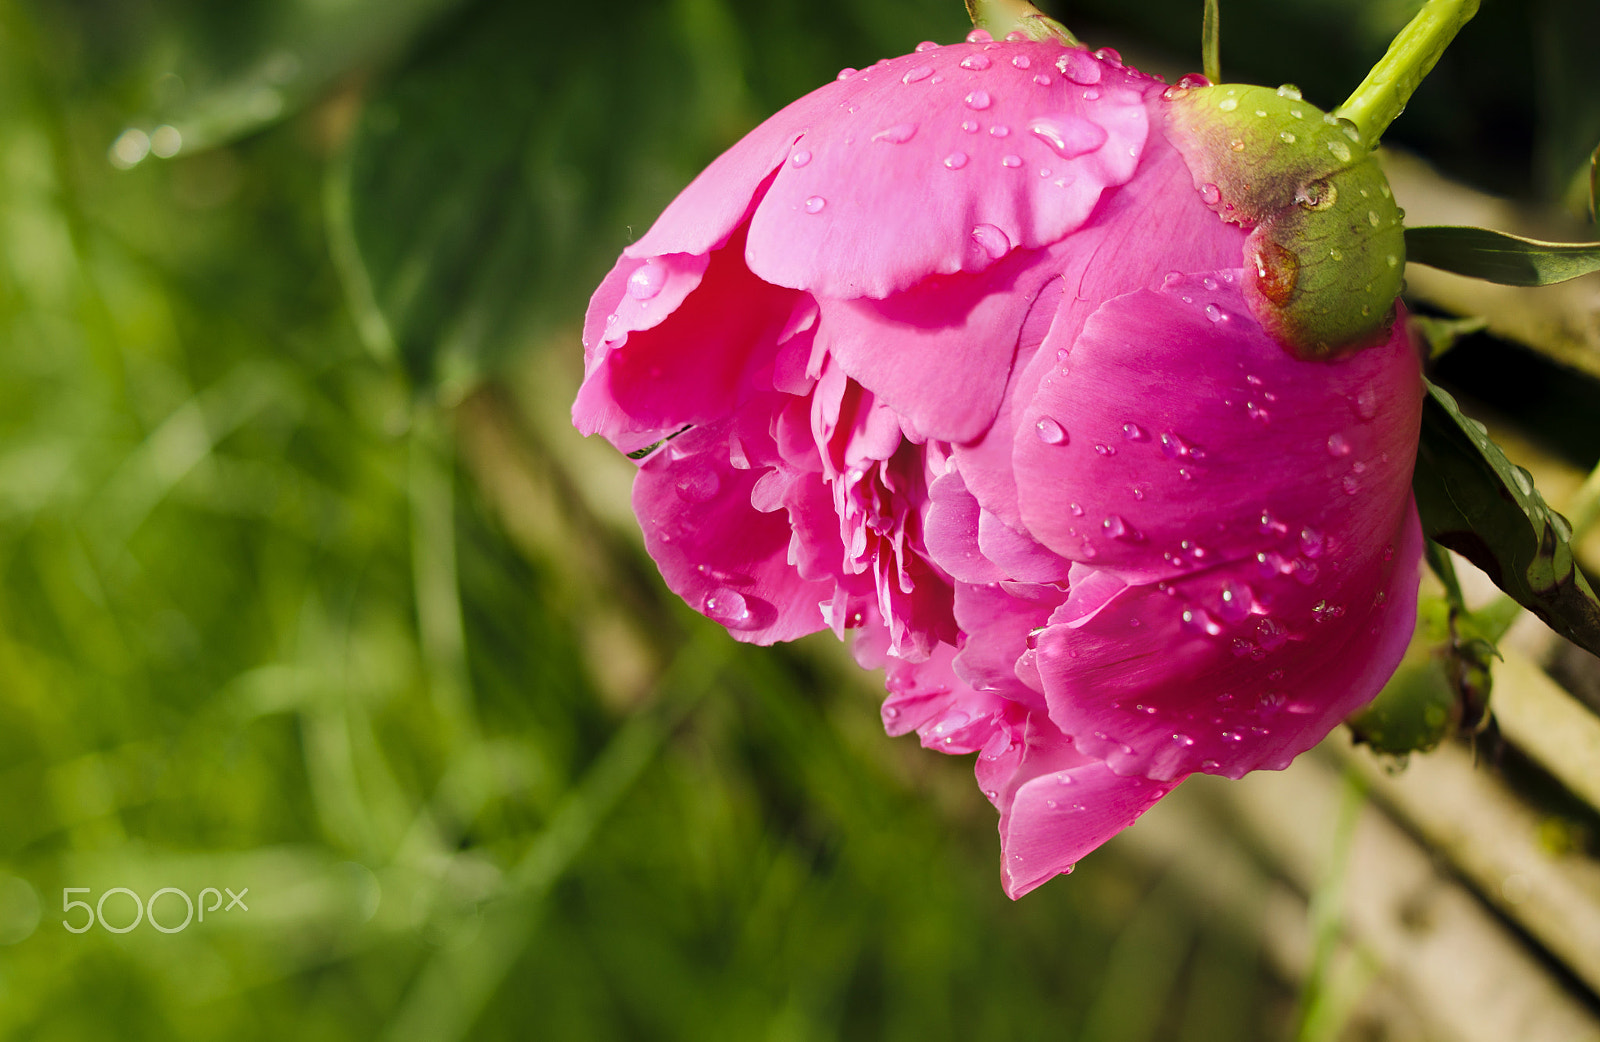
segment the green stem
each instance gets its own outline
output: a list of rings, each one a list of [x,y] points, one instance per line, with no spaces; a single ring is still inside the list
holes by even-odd
[[[1021,31],[1034,41],[1054,41],[1077,47],[1083,46],[1075,36],[1060,23],[1048,17],[1026,0],[965,0],[967,10],[974,26],[988,32],[996,39],[1004,39],[1009,33]]]
[[[1429,0],[1391,44],[1389,50],[1335,115],[1351,120],[1359,129],[1366,148],[1374,147],[1391,122],[1401,113],[1412,95],[1458,32],[1477,12],[1479,0]]]
[[[1220,59],[1220,16],[1218,0],[1206,0],[1204,8],[1202,31],[1202,70],[1207,79],[1214,84],[1221,82]]]
[[[1581,486],[1568,502],[1564,512],[1572,527],[1570,540],[1574,545],[1581,540],[1600,518],[1600,466],[1597,466],[1589,475]]]

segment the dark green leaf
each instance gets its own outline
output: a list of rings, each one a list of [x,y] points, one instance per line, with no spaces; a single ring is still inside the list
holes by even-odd
[[[924,36],[961,37],[960,7],[933,0],[874,5],[860,12],[842,0],[822,0],[805,6],[623,0],[609,6],[603,30],[586,7],[486,0],[470,8],[373,94],[327,195],[335,250],[368,346],[400,358],[418,385],[460,389],[519,349],[558,337],[576,354],[584,304],[621,249],[644,232],[679,188],[768,113],[831,79],[842,64],[865,65],[880,55],[907,52]],[[837,42],[848,35],[858,41],[844,51]]]
[[[1502,284],[1521,286],[1543,286],[1561,282],[1600,270],[1600,243],[1552,243],[1523,238],[1498,231],[1472,227],[1429,226],[1405,229],[1407,260],[1471,277]]]
[[[1429,383],[1424,412],[1414,486],[1425,533],[1430,538],[1467,558],[1486,573],[1501,589],[1568,639],[1592,652],[1600,653],[1600,602],[1575,563],[1569,541],[1571,526],[1543,502],[1527,471],[1510,463],[1478,422],[1463,415],[1449,393]]]

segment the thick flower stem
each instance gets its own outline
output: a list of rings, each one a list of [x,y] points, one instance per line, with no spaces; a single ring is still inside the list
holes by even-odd
[[[1029,39],[1040,41],[1053,40],[1073,46],[1082,46],[1075,36],[1060,23],[1048,17],[1026,0],[965,0],[967,10],[975,28],[983,29],[997,39],[1002,39],[1010,33],[1019,31],[1025,33]]]
[[[1479,0],[1429,0],[1393,41],[1384,57],[1375,65],[1361,84],[1335,113],[1357,125],[1365,147],[1373,148],[1391,122],[1403,111],[1409,99],[1458,32],[1477,12]]]

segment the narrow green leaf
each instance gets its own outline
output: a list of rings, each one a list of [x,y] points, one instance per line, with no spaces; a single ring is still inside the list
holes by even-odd
[[[1407,260],[1471,277],[1502,284],[1528,287],[1551,285],[1600,270],[1600,243],[1552,243],[1528,239],[1492,230],[1472,227],[1429,226],[1405,229]]]
[[[1422,420],[1421,439],[1413,484],[1425,534],[1480,567],[1502,590],[1565,637],[1592,652],[1600,653],[1600,601],[1575,563],[1570,543],[1571,525],[1546,505],[1525,469],[1512,465],[1478,422],[1463,415],[1453,397],[1430,382]]]
[[[1600,198],[1600,145],[1597,145],[1590,157],[1589,182],[1589,211],[1592,222],[1600,223]]]
[[[1202,66],[1204,74],[1212,83],[1221,83],[1220,54],[1219,4],[1218,0],[1205,0],[1202,33]]]

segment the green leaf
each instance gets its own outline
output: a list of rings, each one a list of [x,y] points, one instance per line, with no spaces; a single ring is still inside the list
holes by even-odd
[[[1571,529],[1567,521],[1547,506],[1526,470],[1510,463],[1479,422],[1463,415],[1453,397],[1430,382],[1425,402],[1417,464],[1413,483],[1425,534],[1480,567],[1502,590],[1565,637],[1589,651],[1600,654],[1600,601],[1575,563],[1570,543]]]
[[[1502,284],[1528,287],[1551,285],[1600,270],[1600,243],[1549,243],[1476,227],[1428,226],[1405,229],[1407,260],[1471,277]]]
[[[911,0],[877,9],[888,30],[856,17],[844,0],[820,0],[808,6],[740,4],[727,0],[620,0],[608,6],[603,31],[583,5],[528,4],[522,0],[486,0],[471,6],[373,91],[341,164],[333,170],[326,197],[332,246],[364,340],[379,356],[400,359],[416,385],[452,397],[520,351],[558,341],[578,357],[579,327],[588,298],[622,249],[641,234],[688,180],[766,114],[832,79],[842,64],[868,65],[878,54],[908,52],[924,32],[960,36],[960,10],[937,0]],[[838,45],[849,25],[850,50]]]

